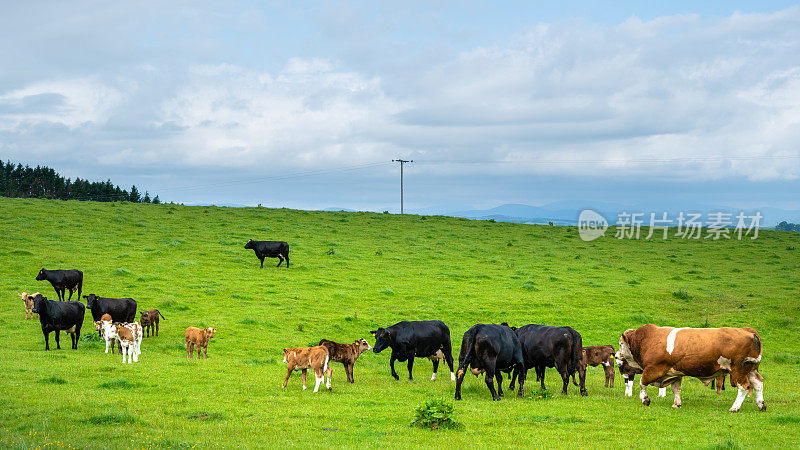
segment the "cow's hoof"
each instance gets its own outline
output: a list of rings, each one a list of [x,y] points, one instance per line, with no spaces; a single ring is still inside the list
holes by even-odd
[[[728,410],[732,413],[736,413],[739,412],[739,409],[735,408],[730,408],[730,410]]]
[[[327,387],[327,390],[330,391],[332,390],[332,387],[328,386],[330,387]]]
[[[454,398],[454,400],[459,401],[462,399],[460,395],[456,395]]]
[[[650,399],[651,398],[647,397],[643,399],[642,400],[643,405],[648,406],[650,405]]]
[[[681,405],[679,404],[675,405],[674,403],[672,406],[672,408],[677,409],[681,408]]]
[[[763,412],[764,411],[766,411],[766,405],[763,401],[762,403],[758,404],[759,410]]]
[[[493,401],[497,401],[501,400],[501,397],[499,396],[495,396],[497,397],[493,397]]]
[[[305,386],[303,386],[303,390],[307,390],[307,387]]]
[[[524,397],[524,393],[522,392],[518,392],[517,397],[518,398],[522,398]]]
[[[393,378],[398,381],[399,381],[399,376],[397,375],[393,375]]]
[[[588,392],[586,390],[582,390],[584,391],[581,391],[581,396],[588,396]]]

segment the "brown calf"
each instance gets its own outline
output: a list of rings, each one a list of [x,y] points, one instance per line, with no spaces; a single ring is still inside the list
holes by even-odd
[[[152,310],[140,312],[140,323],[146,331],[146,337],[149,337],[152,329],[153,332],[153,336],[157,336],[159,328],[159,316],[164,319],[164,316],[156,309]]]
[[[329,364],[330,356],[328,349],[322,345],[311,347],[283,348],[284,361],[287,365],[287,371],[286,378],[283,384],[284,389],[287,384],[290,376],[293,371],[302,370],[301,378],[303,383],[303,390],[307,389],[306,384],[306,373],[309,368],[313,370],[316,380],[315,388],[313,392],[317,392],[320,384],[325,380],[325,374],[328,378],[326,385],[327,389],[331,391],[331,383],[332,369]]]
[[[609,345],[602,345],[600,346],[594,346],[582,347],[582,358],[580,363],[584,369],[588,366],[595,367],[602,364],[605,375],[605,387],[613,388],[614,380],[615,377],[613,364],[615,351],[613,346]],[[575,379],[575,373],[572,373],[572,380],[574,385],[578,385]]]
[[[330,360],[342,363],[346,372],[348,382],[354,383],[353,372],[354,363],[362,353],[372,348],[364,338],[357,340],[350,344],[343,344],[324,339],[319,342],[319,346],[325,346],[329,352]]]
[[[192,359],[193,355],[194,347],[197,346],[197,353],[199,359],[200,357],[201,348],[204,352],[205,359],[207,356],[207,348],[209,341],[217,330],[218,329],[210,327],[203,329],[191,326],[185,330],[185,345],[187,352],[187,357]]]
[[[32,312],[34,305],[33,299],[40,294],[37,292],[33,294],[28,294],[23,292],[19,294],[24,303],[25,308],[26,312],[26,320],[33,318],[35,313]]]

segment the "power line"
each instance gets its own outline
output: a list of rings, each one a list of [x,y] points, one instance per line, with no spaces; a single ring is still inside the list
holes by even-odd
[[[578,159],[538,160],[531,159],[523,160],[431,160],[418,161],[422,164],[522,164],[528,163],[535,164],[578,164],[623,163],[671,163],[694,162],[727,161],[776,160],[783,160],[800,159],[800,155],[764,155],[760,156],[720,156],[698,157],[660,158],[636,159]]]

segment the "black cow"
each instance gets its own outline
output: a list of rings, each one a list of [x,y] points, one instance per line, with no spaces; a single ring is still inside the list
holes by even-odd
[[[281,241],[253,241],[251,238],[246,244],[244,248],[247,249],[253,249],[258,259],[260,260],[262,270],[265,257],[276,257],[279,259],[278,268],[285,259],[287,269],[289,266],[289,246],[287,242]]]
[[[566,394],[570,376],[576,371],[579,375],[581,395],[588,395],[585,386],[585,368],[580,363],[582,356],[582,339],[580,334],[571,327],[558,327],[530,324],[514,329],[522,345],[526,371],[533,367],[536,371],[537,381],[541,381],[541,389],[546,390],[544,380],[545,368],[550,367],[555,367],[561,376],[563,381],[562,394]],[[510,389],[514,389],[514,377],[512,377]]]
[[[398,381],[399,377],[395,370],[394,364],[396,360],[401,362],[408,361],[409,380],[413,380],[412,371],[415,357],[432,357],[433,367],[433,374],[431,380],[435,380],[440,359],[435,356],[440,350],[450,369],[452,382],[456,380],[453,367],[452,347],[449,328],[440,320],[432,320],[430,321],[403,321],[386,328],[380,328],[371,332],[375,337],[376,341],[373,347],[374,353],[379,353],[387,347],[391,347],[392,351],[390,358],[391,375]]]
[[[81,298],[81,292],[83,279],[83,275],[82,271],[73,269],[71,270],[51,270],[41,269],[36,278],[37,281],[48,280],[54,288],[57,294],[59,300],[65,300],[65,290],[69,290],[70,294],[68,300],[70,300],[74,290],[78,290],[78,298]]]
[[[115,299],[117,298],[105,298],[99,297],[94,294],[82,297],[87,301],[86,307],[90,309],[94,321],[99,321],[103,314],[110,314],[113,322],[134,322],[136,318],[137,302],[131,298]]]
[[[60,331],[63,330],[71,334],[72,344],[72,349],[76,349],[80,335],[80,331],[84,320],[85,308],[81,302],[75,301],[65,301],[67,302],[49,300],[39,293],[34,299],[33,312],[39,314],[42,331],[44,335],[46,346],[45,350],[49,350],[49,336],[50,332],[55,331],[55,338],[58,350],[60,347]]]
[[[519,388],[517,396],[522,397],[524,393],[524,383],[526,376],[523,355],[522,346],[516,334],[507,326],[492,324],[476,324],[464,333],[459,358],[459,367],[457,372],[456,383],[455,400],[461,400],[461,386],[467,369],[471,366],[471,372],[477,376],[485,371],[485,381],[495,401],[499,400],[503,394],[501,372],[513,372],[513,376],[519,379]],[[494,378],[497,378],[498,390],[494,389]]]

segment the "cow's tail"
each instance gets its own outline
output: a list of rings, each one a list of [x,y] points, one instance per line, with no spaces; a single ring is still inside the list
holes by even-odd
[[[463,375],[464,372],[471,362],[474,356],[475,336],[477,332],[477,329],[471,328],[464,337],[465,341],[462,344],[461,352],[464,352],[466,347],[466,353],[464,359],[460,361],[456,376],[459,378]]]
[[[163,319],[165,320],[167,319],[163,316],[164,315],[160,313],[160,311],[158,311],[159,316]]]
[[[572,355],[570,373],[573,374],[578,371],[582,357],[582,338],[580,334],[576,331],[572,329],[573,343]]]

